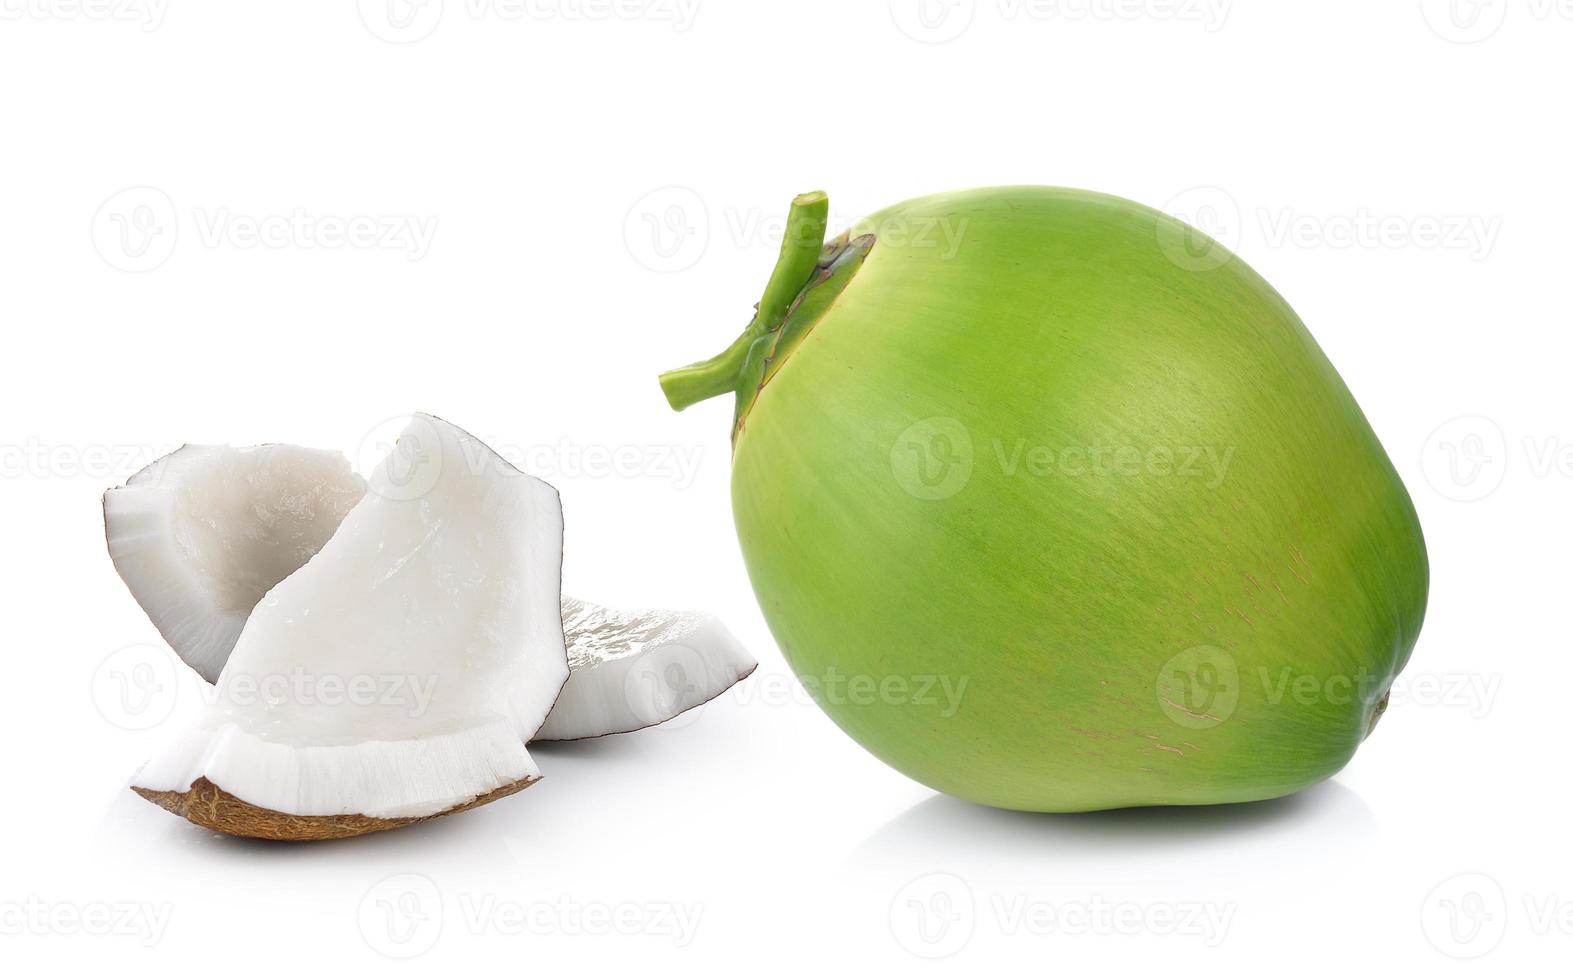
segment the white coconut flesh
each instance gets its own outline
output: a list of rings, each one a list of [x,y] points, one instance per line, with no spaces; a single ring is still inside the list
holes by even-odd
[[[370,478],[368,490],[313,558],[277,583],[251,612],[202,718],[137,775],[136,789],[185,793],[201,778],[254,807],[294,815],[354,814],[393,820],[435,815],[539,775],[524,744],[541,726],[569,673],[559,616],[562,514],[555,489],[515,469],[465,432],[430,416],[416,416],[395,449]]]
[[[537,739],[542,740],[573,740],[634,731],[662,723],[721,694],[756,669],[757,662],[716,618],[705,613],[657,611],[620,612],[564,596],[562,610],[571,674]]]
[[[158,630],[185,661],[209,682],[216,680],[254,606],[269,589],[313,556],[335,531],[351,508],[364,496],[365,484],[340,453],[277,444],[241,449],[224,446],[188,445],[148,466],[104,496],[105,535],[114,565]]]
[[[105,496],[106,529],[112,556],[131,592],[182,659],[211,682],[219,676],[249,612],[268,591],[315,555],[366,488],[340,453],[279,444],[247,449],[191,445],[154,464]],[[571,674],[537,739],[581,739],[634,731],[659,724],[718,696],[757,668],[757,662],[715,617],[700,612],[617,611],[564,595],[560,606]]]

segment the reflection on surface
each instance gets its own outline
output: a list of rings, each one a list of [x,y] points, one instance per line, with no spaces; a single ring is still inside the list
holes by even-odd
[[[1330,780],[1286,798],[1255,803],[1197,807],[1158,807],[1071,814],[1036,814],[996,809],[937,794],[912,807],[869,836],[851,855],[851,865],[869,870],[902,866],[914,860],[976,866],[981,870],[1021,867],[1023,862],[1039,862],[1059,870],[1136,868],[1133,859],[1141,859],[1141,873],[1179,872],[1198,864],[1216,872],[1224,868],[1246,871],[1253,856],[1268,858],[1278,873],[1288,864],[1314,865],[1323,856],[1336,852],[1340,861],[1377,844],[1378,824],[1362,799],[1345,785]]]

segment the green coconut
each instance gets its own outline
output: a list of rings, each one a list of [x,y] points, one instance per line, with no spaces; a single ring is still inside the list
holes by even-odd
[[[1011,186],[924,197],[881,211],[825,244],[826,195],[805,194],[794,201],[779,261],[752,323],[723,355],[661,377],[674,408],[735,391],[733,509],[746,565],[768,624],[795,672],[838,726],[892,767],[940,791],[994,806],[1040,811],[1253,801],[1289,794],[1338,772],[1372,729],[1421,629],[1429,574],[1420,525],[1404,486],[1350,392],[1288,303],[1248,265],[1200,232],[1147,207],[1100,193]]]

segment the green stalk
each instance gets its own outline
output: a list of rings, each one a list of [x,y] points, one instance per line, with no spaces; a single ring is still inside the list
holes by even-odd
[[[715,357],[664,373],[658,379],[670,406],[679,411],[699,402],[736,390],[750,343],[754,337],[746,331],[728,349]]]
[[[760,302],[754,324],[756,336],[773,330],[781,324],[789,307],[813,275],[821,255],[827,230],[828,212],[828,195],[821,190],[799,195],[793,199],[778,260]]]
[[[660,383],[670,405],[678,411],[701,401],[739,389],[750,350],[756,340],[780,327],[790,306],[812,277],[822,254],[828,219],[828,197],[822,190],[798,195],[792,202],[778,259],[758,306],[756,315],[745,330],[724,352],[709,359],[660,375]]]

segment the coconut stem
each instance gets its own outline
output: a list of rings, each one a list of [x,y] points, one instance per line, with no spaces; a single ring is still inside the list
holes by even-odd
[[[742,334],[722,353],[709,359],[661,375],[660,382],[669,403],[679,411],[693,404],[737,389],[750,348],[757,338],[779,327],[792,303],[812,276],[822,254],[828,219],[828,197],[822,190],[798,195],[792,202],[778,259],[758,306],[756,315]]]
[[[793,199],[778,260],[759,304],[757,316],[752,326],[755,337],[780,325],[788,309],[813,274],[823,250],[828,218],[828,195],[821,190],[799,195]]]
[[[709,359],[661,374],[659,381],[666,398],[674,409],[680,411],[691,405],[736,390],[747,351],[753,336],[745,332],[726,351]]]

